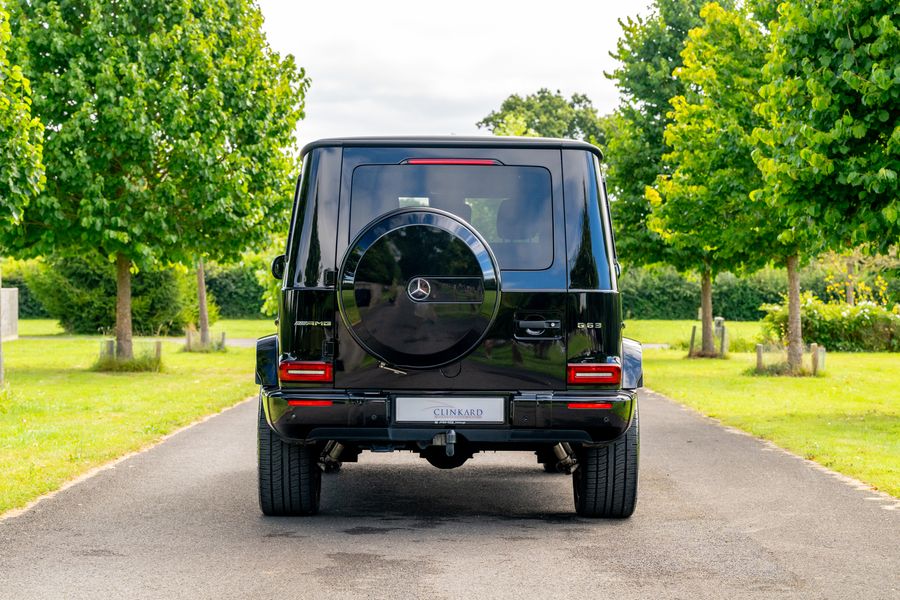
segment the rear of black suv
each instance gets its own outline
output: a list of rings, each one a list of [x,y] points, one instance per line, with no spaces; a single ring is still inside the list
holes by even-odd
[[[622,338],[621,304],[616,285],[617,261],[597,149],[587,143],[559,140],[502,138],[361,138],[317,141],[304,149],[304,168],[298,184],[286,255],[273,262],[273,273],[283,279],[278,334],[258,340],[256,379],[262,385],[259,423],[260,499],[263,512],[272,515],[314,514],[318,509],[322,473],[356,459],[361,451],[413,450],[438,468],[455,468],[482,450],[517,450],[534,452],[547,471],[572,473],[576,511],[585,516],[628,517],[635,506],[639,441],[635,389],[642,383],[640,345]]]

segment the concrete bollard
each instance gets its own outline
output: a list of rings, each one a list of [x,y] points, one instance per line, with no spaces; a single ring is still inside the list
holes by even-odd
[[[756,344],[756,368],[757,372],[763,372],[764,365],[763,362],[763,344]]]

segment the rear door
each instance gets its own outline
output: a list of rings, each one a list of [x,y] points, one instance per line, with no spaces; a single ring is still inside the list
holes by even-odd
[[[335,387],[362,389],[479,390],[492,391],[566,389],[566,259],[560,149],[447,148],[348,148],[343,149],[336,255],[338,261],[336,326]]]

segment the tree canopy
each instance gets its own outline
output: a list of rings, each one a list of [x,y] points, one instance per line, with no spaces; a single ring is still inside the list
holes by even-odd
[[[248,0],[149,0],[137,4],[112,0],[30,0],[16,5],[13,21],[20,36],[19,53],[24,69],[34,82],[34,111],[45,123],[46,192],[27,207],[24,219],[4,239],[13,248],[34,253],[95,251],[116,260],[119,276],[117,338],[130,356],[130,269],[159,261],[191,263],[198,252],[232,257],[255,239],[269,217],[283,212],[288,201],[294,127],[301,116],[307,81],[291,56],[280,58],[265,42],[258,8]]]
[[[788,2],[779,6],[779,17],[771,23],[771,47],[764,71],[765,79],[759,111],[766,121],[756,132],[759,145],[755,157],[765,182],[759,195],[799,227],[815,221],[819,230],[814,238],[816,250],[869,242],[882,249],[900,240],[900,4],[893,0],[817,0],[808,3]],[[798,235],[798,228],[784,230],[781,238],[788,243]]]
[[[511,95],[503,101],[499,110],[493,111],[476,124],[481,128],[486,128],[496,135],[519,135],[577,139],[598,143],[603,138],[599,118],[589,98],[582,94],[573,94],[572,99],[567,99],[558,91],[554,93],[544,87],[535,93],[523,97],[517,94]]]
[[[31,87],[20,66],[11,63],[7,50],[11,40],[9,15],[0,3],[0,231],[13,227],[21,220],[24,211],[30,201],[40,190],[44,177],[42,158],[43,127],[39,119],[31,114]]]
[[[666,247],[659,235],[648,227],[647,218],[650,212],[650,205],[644,188],[655,183],[657,176],[668,172],[662,158],[668,150],[663,133],[670,120],[670,99],[684,94],[684,83],[673,76],[674,70],[682,65],[681,53],[689,30],[701,24],[700,9],[708,0],[654,0],[649,17],[620,20],[623,33],[612,56],[620,62],[619,67],[605,76],[615,82],[622,97],[620,105],[605,125],[607,175],[610,192],[616,200],[612,205],[617,241],[623,260],[631,264],[639,264],[666,261]]]
[[[703,25],[690,31],[683,55],[684,65],[675,70],[676,79],[683,83],[684,93],[671,99],[672,111],[667,114],[671,121],[663,134],[670,151],[662,157],[667,174],[658,176],[657,186],[646,189],[653,208],[648,222],[670,248],[669,262],[681,270],[735,270],[744,266],[759,267],[769,260],[759,246],[767,219],[764,206],[750,201],[750,193],[761,185],[761,177],[751,156],[754,145],[752,130],[761,122],[752,109],[759,100],[758,90],[762,83],[760,68],[765,59],[765,38],[758,24],[742,11],[729,11],[711,2],[701,10]]]

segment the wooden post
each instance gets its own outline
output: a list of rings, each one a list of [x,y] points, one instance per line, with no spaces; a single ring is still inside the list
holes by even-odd
[[[223,331],[221,334],[221,339],[220,344],[222,349],[224,349],[226,344],[226,332]]]
[[[693,351],[695,342],[696,332],[696,325],[692,326],[692,331],[689,349],[689,354],[688,356],[689,358],[693,356]]]
[[[819,358],[818,371],[826,371],[826,348],[823,346],[819,346]]]
[[[757,364],[756,368],[757,372],[763,372],[763,344],[756,344],[756,358]]]
[[[819,357],[818,346],[815,342],[810,345],[811,363],[811,371],[813,376],[817,375],[818,369]]]
[[[162,348],[162,342],[160,341],[156,341],[155,344],[155,356],[156,360],[161,360]]]
[[[105,353],[107,357],[111,358],[115,357],[115,340],[106,340],[105,343],[106,351]]]

